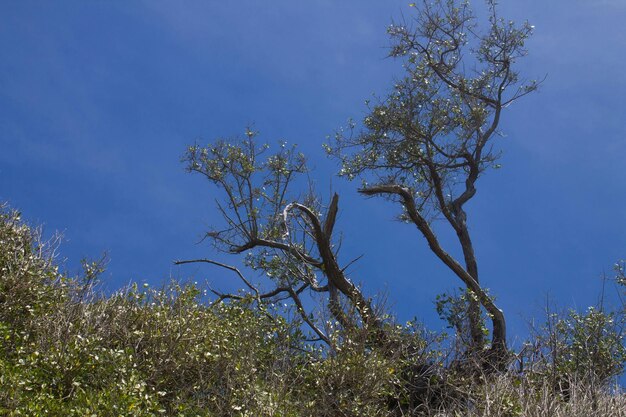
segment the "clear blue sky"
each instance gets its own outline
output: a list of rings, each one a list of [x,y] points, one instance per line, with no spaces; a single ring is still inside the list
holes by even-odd
[[[103,281],[112,289],[134,280],[158,283],[170,276],[203,280],[208,277],[216,287],[233,281],[231,276],[217,269],[172,267],[172,259],[206,256],[237,264],[237,259],[216,255],[207,244],[195,245],[204,230],[218,221],[214,208],[215,190],[200,178],[185,174],[179,160],[187,144],[243,133],[245,125],[253,123],[264,141],[298,143],[310,158],[319,190],[326,194],[331,185],[342,194],[339,228],[344,232],[344,259],[365,252],[365,256],[352,270],[352,279],[362,283],[369,294],[386,291],[389,304],[402,320],[417,316],[438,327],[432,302],[436,295],[459,284],[428,250],[423,238],[413,228],[391,221],[397,209],[386,202],[360,198],[352,185],[332,176],[337,167],[322,154],[321,143],[350,117],[361,119],[365,113],[364,101],[374,93],[385,94],[400,64],[386,58],[386,27],[392,19],[411,12],[406,1],[323,0],[310,2],[245,0],[234,2],[212,1],[89,1],[3,1],[0,8],[0,198],[19,208],[32,223],[43,223],[48,234],[58,230],[66,234],[60,255],[68,259],[67,268],[76,272],[79,258],[109,252],[111,260]],[[601,285],[599,276],[626,254],[626,72],[626,30],[626,1],[580,0],[525,1],[501,0],[502,15],[518,20],[527,19],[537,27],[521,69],[529,77],[548,76],[539,93],[525,98],[508,109],[502,126],[508,136],[500,141],[504,153],[501,170],[487,173],[479,182],[479,192],[468,209],[483,281],[498,298],[510,321],[511,336],[524,332],[526,319],[538,312],[549,293],[559,304],[583,308],[595,302]]]

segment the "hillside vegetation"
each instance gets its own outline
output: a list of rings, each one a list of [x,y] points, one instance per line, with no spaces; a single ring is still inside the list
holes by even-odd
[[[385,342],[371,343],[371,336],[362,332],[333,331],[333,349],[324,344],[306,341],[299,315],[269,303],[259,303],[251,297],[219,303],[196,285],[173,282],[159,289],[134,284],[111,295],[102,295],[93,289],[102,265],[85,261],[83,275],[71,277],[59,272],[54,256],[55,242],[42,242],[39,231],[23,222],[17,212],[4,207],[0,215],[0,414],[10,416],[492,416],[626,416],[626,397],[615,388],[615,377],[623,371],[625,352],[622,336],[623,311],[606,312],[598,308],[562,315],[550,314],[521,352],[510,352],[509,368],[502,373],[480,367],[454,351],[455,338],[429,332],[413,323],[398,325],[389,317],[384,324]],[[454,310],[442,306],[454,324]],[[623,280],[623,269],[618,271],[618,281]]]

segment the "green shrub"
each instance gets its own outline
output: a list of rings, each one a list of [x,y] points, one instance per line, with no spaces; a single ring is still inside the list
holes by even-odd
[[[583,313],[572,310],[564,314],[548,313],[547,319],[540,329],[534,341],[527,346],[529,356],[533,357],[527,364],[527,368],[533,378],[541,380],[548,378],[556,388],[567,396],[568,387],[574,381],[604,387],[608,385],[623,372],[626,359],[626,348],[624,344],[624,315],[619,311],[608,312],[594,307],[590,307]]]
[[[332,337],[332,347],[305,340],[297,314],[270,304],[258,304],[254,298],[210,304],[205,291],[194,284],[171,283],[160,288],[134,285],[110,295],[98,294],[93,286],[103,262],[84,263],[84,275],[73,277],[60,273],[54,261],[55,243],[42,242],[39,231],[22,222],[18,212],[0,209],[0,416],[285,416],[415,416],[458,415],[503,417],[553,415],[625,415],[625,396],[606,390],[608,380],[622,372],[626,357],[621,330],[623,314],[591,308],[584,313],[571,312],[564,316],[552,315],[533,345],[538,349],[535,359],[523,373],[495,374],[465,373],[462,368],[445,366],[449,359],[441,348],[442,336],[430,333],[410,322],[404,327],[385,321],[383,339],[373,338],[365,329],[337,330]],[[455,316],[452,299],[441,299],[441,309],[463,332],[463,319]],[[554,395],[556,385],[568,397]]]

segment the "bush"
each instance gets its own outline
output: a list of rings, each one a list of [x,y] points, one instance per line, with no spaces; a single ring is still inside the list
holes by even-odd
[[[453,366],[439,344],[445,339],[409,322],[405,327],[386,321],[384,341],[374,343],[366,329],[342,330],[333,334],[333,347],[306,341],[297,315],[270,304],[259,305],[250,297],[235,302],[210,304],[205,291],[195,285],[173,282],[158,289],[134,284],[111,295],[98,294],[93,287],[103,262],[84,262],[84,274],[73,277],[60,273],[54,262],[55,242],[42,242],[39,231],[22,222],[18,212],[2,208],[0,216],[0,415],[15,416],[294,416],[431,416],[456,415],[505,417],[524,416],[626,416],[626,397],[609,389],[608,381],[622,371],[625,357],[619,312],[607,313],[597,309],[562,316],[552,315],[531,348],[521,353],[534,360],[521,372],[481,374]],[[555,389],[565,395],[554,395]]]
[[[619,311],[606,312],[596,307],[590,307],[583,313],[571,310],[562,315],[548,311],[546,321],[536,332],[534,339],[526,345],[520,356],[527,358],[524,370],[528,377],[542,384],[549,380],[554,390],[568,400],[570,394],[570,384],[580,384],[601,389],[611,386],[623,371],[626,358],[626,348],[624,344],[624,315]]]
[[[276,404],[287,404],[291,389],[281,377],[298,365],[299,358],[293,350],[300,342],[294,329],[284,318],[251,308],[244,302],[211,306],[201,301],[203,294],[196,286],[173,283],[159,290],[133,286],[110,296],[97,296],[93,290],[93,274],[99,272],[95,264],[89,264],[83,277],[67,277],[59,273],[54,263],[52,246],[41,243],[39,232],[22,223],[18,213],[4,209],[0,218],[0,347],[0,415],[160,415],[273,415]]]

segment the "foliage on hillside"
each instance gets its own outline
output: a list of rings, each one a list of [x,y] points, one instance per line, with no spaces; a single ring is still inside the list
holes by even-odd
[[[622,313],[591,309],[584,313],[549,316],[544,326],[536,329],[536,335],[520,353],[511,352],[511,367],[506,373],[486,373],[460,360],[440,343],[445,337],[432,334],[413,324],[402,326],[386,324],[386,344],[372,346],[366,333],[333,333],[335,350],[306,340],[298,314],[250,299],[212,304],[203,290],[195,285],[174,282],[160,289],[133,285],[110,296],[98,295],[92,286],[101,268],[98,263],[85,263],[85,274],[73,278],[61,273],[54,261],[54,244],[41,242],[38,230],[25,225],[18,213],[4,207],[0,213],[0,415],[17,416],[397,416],[405,415],[540,416],[626,416],[626,397],[610,389],[614,377],[623,371],[625,352],[621,333]]]

